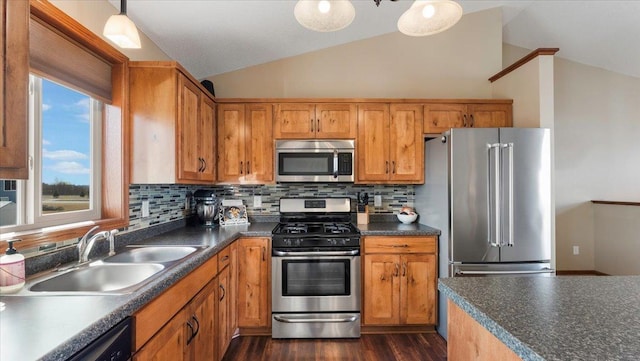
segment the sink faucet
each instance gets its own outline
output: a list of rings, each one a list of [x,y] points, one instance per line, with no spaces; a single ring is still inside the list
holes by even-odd
[[[106,240],[110,240],[111,236],[110,232],[106,231],[99,232],[90,237],[87,241],[87,239],[91,233],[95,230],[99,228],[99,226],[94,226],[81,238],[77,245],[79,256],[79,263],[83,263],[88,262],[89,253],[90,253],[93,246],[96,241],[101,238]]]

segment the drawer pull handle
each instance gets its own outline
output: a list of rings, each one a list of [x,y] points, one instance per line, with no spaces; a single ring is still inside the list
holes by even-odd
[[[393,245],[390,247],[395,248],[407,248],[410,246],[406,244],[401,244],[403,245]]]

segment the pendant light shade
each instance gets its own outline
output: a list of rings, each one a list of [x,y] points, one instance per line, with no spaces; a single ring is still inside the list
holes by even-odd
[[[131,19],[126,16],[126,0],[121,0],[121,10],[120,14],[114,15],[111,16],[106,23],[102,34],[121,48],[134,48],[138,49],[141,48],[141,44],[137,28]]]
[[[448,29],[457,23],[462,16],[463,10],[461,6],[456,2],[451,0],[416,0],[412,5],[399,19],[397,24],[399,29],[403,34],[411,36],[424,36],[438,33]]]
[[[299,0],[295,6],[294,11],[294,16],[301,25],[311,30],[322,32],[328,32],[340,30],[348,26],[353,20],[355,16],[355,9],[349,0]]]

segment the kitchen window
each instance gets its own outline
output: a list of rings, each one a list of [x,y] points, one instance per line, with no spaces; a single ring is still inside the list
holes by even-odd
[[[12,180],[16,185],[16,193],[10,201],[16,204],[5,204],[6,210],[0,218],[0,225],[3,231],[15,231],[92,220],[100,218],[100,175],[101,171],[100,156],[102,112],[103,103],[88,95],[44,78],[31,75],[29,90],[29,180],[22,181]]]
[[[6,248],[5,240],[21,238],[20,249],[28,249],[35,246],[72,239],[81,236],[95,224],[107,229],[127,227],[128,221],[128,170],[129,148],[127,96],[128,86],[127,57],[47,1],[33,1],[19,11],[30,13],[28,24],[28,28],[10,28],[28,36],[28,40],[19,43],[28,46],[28,56],[15,63],[17,68],[27,68],[33,79],[28,91],[10,93],[17,103],[29,103],[31,119],[14,111],[15,123],[24,121],[29,134],[15,139],[15,146],[30,151],[28,180],[16,181],[16,191],[0,191],[0,245]],[[67,117],[52,128],[47,128],[48,117],[58,105],[61,109],[63,103],[49,101],[48,94],[55,90],[73,93],[76,109],[83,108],[85,112],[75,113],[67,103]],[[13,171],[10,164],[1,163],[0,172],[5,180],[11,181],[28,175]],[[71,178],[72,173],[83,175],[85,179]],[[84,116],[84,122],[72,122]],[[73,209],[69,203],[76,203]],[[52,184],[59,188],[51,189]]]

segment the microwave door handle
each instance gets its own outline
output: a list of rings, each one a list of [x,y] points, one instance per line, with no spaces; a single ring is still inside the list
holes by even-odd
[[[333,176],[334,178],[338,178],[338,150],[334,150],[333,165]]]

